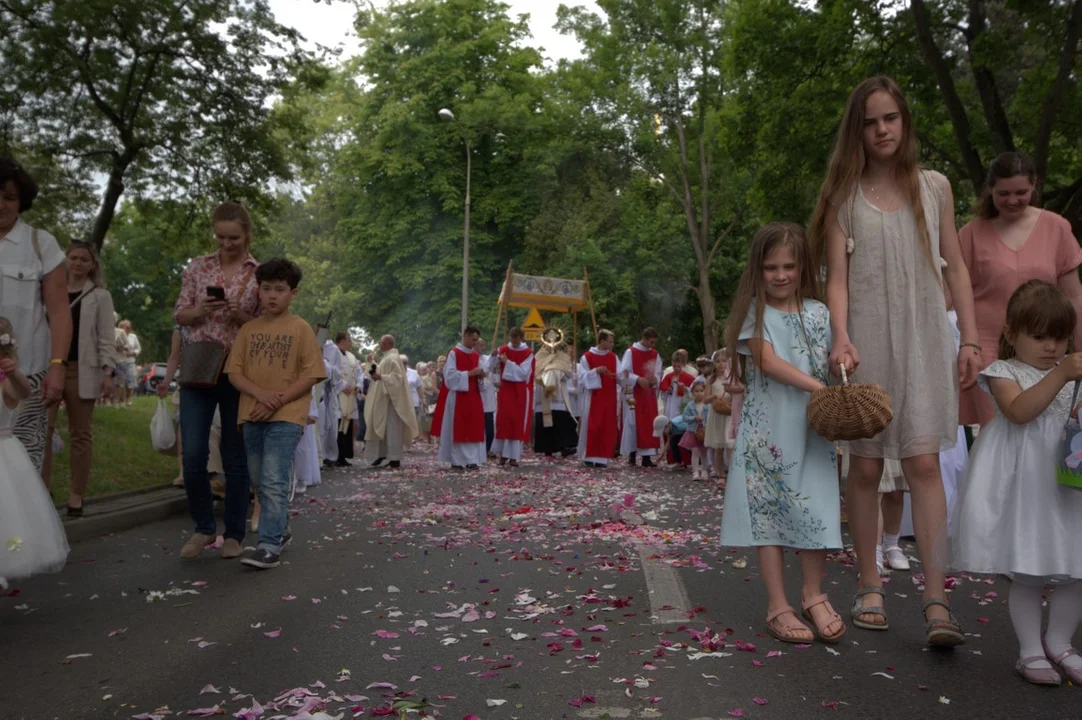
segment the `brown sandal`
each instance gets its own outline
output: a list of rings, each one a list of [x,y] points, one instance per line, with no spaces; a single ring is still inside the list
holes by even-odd
[[[828,596],[824,593],[807,600],[802,601],[802,617],[811,624],[811,629],[816,638],[826,644],[838,644],[845,634],[847,629],[842,618],[834,609],[828,600]],[[811,608],[824,604],[830,615],[830,620],[822,629],[814,620],[811,612]],[[841,630],[833,635],[827,635],[822,631],[835,622],[841,623]]]
[[[770,636],[779,641],[792,644],[804,644],[813,642],[815,633],[802,623],[800,623],[801,628],[812,633],[814,637],[795,636],[793,632],[801,632],[795,627],[787,627],[777,622],[780,617],[786,614],[791,614],[800,622],[793,607],[786,606],[768,615],[766,621],[766,631]]]

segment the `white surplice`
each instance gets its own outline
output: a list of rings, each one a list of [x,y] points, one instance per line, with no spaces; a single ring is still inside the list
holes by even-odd
[[[594,392],[600,390],[602,386],[602,378],[597,369],[589,367],[585,353],[578,363],[576,380],[581,401],[581,416],[579,428],[578,456],[581,461],[604,465],[608,465],[612,457],[592,457],[585,455],[588,441],[588,430],[591,401]],[[606,356],[611,351],[594,348],[587,351],[599,356]],[[615,413],[610,421],[615,424],[620,420]],[[617,407],[617,414],[620,408],[619,403]]]
[[[324,389],[319,416],[319,444],[323,459],[332,462],[338,460],[338,444],[337,439],[341,415],[339,396],[345,386],[343,368],[343,352],[329,339],[324,345],[322,352],[327,378],[324,382]]]
[[[321,484],[320,460],[319,456],[316,433],[317,424],[306,424],[296,450],[294,460],[296,487],[303,488]],[[317,387],[312,388],[308,416],[318,418],[319,408],[319,395]]]
[[[629,406],[626,400],[633,396],[633,390],[640,376],[634,373],[631,348],[624,353],[618,368],[618,374],[620,382],[624,389],[623,400],[620,404],[623,415],[623,427],[620,445],[620,451],[622,455],[628,455],[632,452],[644,457],[650,457],[658,454],[658,448],[637,448],[637,442],[636,417],[635,410]],[[653,376],[661,383],[663,364],[659,353],[655,359]],[[646,347],[637,342],[632,346],[641,351],[649,351]]]
[[[454,412],[457,393],[469,391],[469,377],[466,371],[459,371],[456,366],[456,353],[452,352],[448,353],[443,372],[444,383],[448,391],[445,403],[440,432],[441,439],[438,458],[442,462],[449,462],[454,466],[483,465],[486,459],[485,441],[473,443],[457,443],[453,442]],[[464,352],[475,352],[459,344],[458,349]],[[482,431],[483,436],[483,417],[481,417]]]
[[[534,366],[534,356],[532,352],[522,363],[516,363],[508,359],[504,364],[503,370],[500,376],[501,381],[528,383]],[[492,445],[492,452],[501,457],[511,460],[519,460],[525,443],[520,439],[501,439],[496,437]],[[523,429],[528,424],[530,415],[534,409],[525,406],[523,414]],[[494,371],[499,369],[499,357],[491,358],[495,362],[493,367]],[[521,346],[511,348],[518,350],[523,347]]]

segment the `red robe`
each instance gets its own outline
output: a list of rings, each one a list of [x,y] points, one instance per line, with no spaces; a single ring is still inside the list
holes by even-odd
[[[477,377],[469,377],[469,391],[456,393],[454,410],[452,442],[459,443],[470,443],[485,442],[485,424],[483,404]],[[456,346],[451,352],[455,354],[455,365],[457,370],[467,372],[478,367],[480,356],[475,352],[466,352]],[[442,382],[436,408],[433,414],[432,425],[438,436],[442,431],[442,421],[449,391],[447,383]]]
[[[682,371],[678,374],[672,371],[662,379],[658,389],[660,393],[667,393],[672,387],[673,383],[677,380],[688,389],[696,378],[686,371]],[[676,393],[677,397],[683,397],[685,394],[685,388],[678,388]]]
[[[516,440],[528,443],[531,439],[531,425],[533,413],[534,371],[532,364],[529,380],[524,382],[510,381],[502,378],[503,366],[501,361],[500,373],[501,385],[498,392],[496,417],[495,438],[503,440]],[[525,344],[516,349],[507,344],[499,348],[498,355],[506,355],[508,361],[520,364],[532,357],[532,352]]]
[[[636,424],[636,445],[641,449],[660,448],[660,439],[654,436],[654,421],[658,415],[658,409],[657,388],[648,386],[644,387],[636,383],[633,391],[636,404],[635,410]],[[640,350],[633,345],[630,349],[632,364],[632,374],[641,377],[653,376],[659,355],[656,349]]]
[[[599,374],[602,388],[590,392],[590,408],[586,428],[587,432],[585,457],[612,459],[619,439],[619,428],[617,406],[617,360],[615,354],[611,352],[602,355],[588,352],[583,356],[591,370],[603,367],[610,369],[612,375]]]

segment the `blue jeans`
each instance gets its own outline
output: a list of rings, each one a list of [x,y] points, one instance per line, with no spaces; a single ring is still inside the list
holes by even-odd
[[[249,503],[249,477],[242,437],[237,425],[239,401],[239,394],[223,372],[217,386],[212,388],[180,388],[180,425],[182,437],[184,483],[191,517],[195,524],[195,531],[207,535],[216,535],[216,524],[208,471],[209,440],[215,409],[219,410],[221,422],[221,439],[220,448],[226,487],[224,509],[225,537],[243,542]]]
[[[259,548],[268,550],[276,554],[281,552],[282,538],[288,529],[288,508],[292,467],[297,446],[304,430],[302,426],[288,422],[249,422],[243,424],[243,433],[249,468],[262,507],[259,522]]]

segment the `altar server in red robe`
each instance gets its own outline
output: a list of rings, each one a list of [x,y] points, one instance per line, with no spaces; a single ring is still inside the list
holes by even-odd
[[[442,462],[450,462],[454,469],[475,469],[486,461],[484,408],[479,383],[486,373],[485,367],[474,347],[481,333],[475,326],[467,326],[462,335],[462,342],[449,352],[443,370],[443,382],[433,419],[433,429],[438,427],[441,439],[438,458]]]
[[[656,329],[647,326],[643,331],[640,341],[633,344],[625,353],[617,371],[625,388],[625,400],[623,410],[623,427],[621,441],[621,454],[627,455],[631,464],[635,464],[636,456],[642,457],[642,467],[653,467],[653,457],[658,454],[660,442],[653,432],[654,419],[658,416],[658,387],[663,367],[662,359],[655,347],[658,336]]]
[[[521,328],[515,327],[510,330],[510,343],[499,348],[493,355],[498,358],[501,382],[497,398],[495,441],[492,446],[493,452],[500,456],[500,465],[510,464],[517,467],[523,448],[531,439],[531,421],[533,413],[534,375],[534,354],[524,342],[524,334]]]
[[[577,374],[579,392],[582,398],[582,408],[578,449],[578,456],[588,467],[606,467],[612,458],[619,440],[619,411],[617,387],[618,361],[613,351],[614,335],[610,330],[599,330],[597,340],[597,345],[584,353],[578,365]]]

